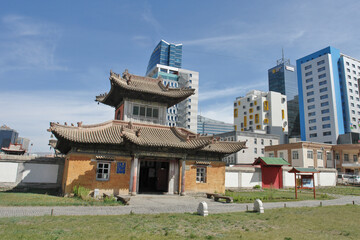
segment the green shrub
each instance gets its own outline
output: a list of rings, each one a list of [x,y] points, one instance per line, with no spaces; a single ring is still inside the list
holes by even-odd
[[[81,186],[77,185],[79,186],[74,186],[73,191],[75,197],[78,197],[84,200],[87,198],[90,192],[90,189],[84,188],[86,187]]]
[[[261,186],[260,185],[256,185],[252,188],[255,189],[261,189]]]
[[[117,199],[113,196],[107,196],[103,199],[104,203],[116,203],[117,201]]]

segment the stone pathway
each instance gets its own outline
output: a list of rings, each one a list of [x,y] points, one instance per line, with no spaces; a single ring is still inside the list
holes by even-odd
[[[199,197],[171,195],[138,195],[130,199],[130,205],[126,206],[77,206],[55,207],[25,206],[27,207],[0,207],[0,217],[31,216],[39,216],[50,215],[52,211],[54,216],[65,215],[118,215],[134,213],[139,214],[175,213],[191,213],[196,212],[198,205],[201,201],[207,202],[208,206],[209,214],[215,213],[238,212],[246,211],[246,209],[252,210],[253,206],[253,203],[247,203],[243,204],[215,202],[214,200],[203,197]],[[331,200],[312,200],[292,202],[285,202],[263,203],[265,209],[278,208],[283,208],[285,203],[287,207],[313,207],[320,206],[320,201],[323,206],[354,204],[353,203],[360,205],[360,196],[340,196],[339,198]]]

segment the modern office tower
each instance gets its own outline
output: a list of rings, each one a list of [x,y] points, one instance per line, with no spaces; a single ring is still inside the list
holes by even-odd
[[[163,83],[170,88],[191,88],[196,89],[195,94],[187,99],[167,109],[166,125],[171,126],[175,126],[187,128],[195,132],[197,131],[198,94],[199,78],[199,73],[194,71],[183,69],[181,68],[182,56],[182,44],[174,44],[161,40],[160,42],[154,50],[150,58],[146,76],[156,78],[160,77],[163,79]]]
[[[298,97],[298,88],[297,83],[296,70],[295,66],[291,65],[289,59],[285,59],[283,54],[282,59],[278,60],[276,66],[268,70],[268,75],[269,91],[279,92],[287,97],[288,121],[289,137],[300,137],[300,127]]]
[[[234,131],[234,125],[220,121],[215,120],[199,115],[197,117],[197,133],[202,134],[209,134],[207,135],[217,134]]]
[[[359,91],[360,61],[343,54],[336,48],[330,46],[297,60],[299,95],[301,134],[301,140],[336,144],[340,135],[351,133],[357,135],[360,133],[360,110]]]
[[[182,60],[182,44],[177,44],[169,43],[163,40],[161,40],[155,48],[150,58],[147,68],[146,75],[148,75],[150,71],[152,71],[154,67],[158,64],[169,66],[177,68],[181,68]]]
[[[3,147],[7,148],[11,144],[15,144],[18,137],[18,133],[16,130],[12,129],[5,125],[4,125],[0,127],[0,149]]]
[[[236,131],[248,131],[258,133],[263,133],[277,135],[280,137],[279,142],[282,144],[287,142],[288,126],[288,118],[286,96],[279,93],[270,91],[269,92],[265,92],[254,90],[247,93],[245,97],[238,97],[234,102],[234,122]]]
[[[227,156],[222,159],[227,165],[242,164],[252,164],[256,158],[265,156],[265,147],[279,144],[279,135],[274,135],[263,133],[232,131],[215,135],[216,137],[220,137],[221,141],[231,141],[242,142],[246,141],[246,148],[241,151],[232,154]]]

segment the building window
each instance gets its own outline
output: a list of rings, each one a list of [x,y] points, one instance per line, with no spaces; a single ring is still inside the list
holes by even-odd
[[[196,182],[199,183],[206,183],[206,167],[197,167],[196,170]]]
[[[315,116],[316,115],[315,112],[309,112],[308,114],[309,118],[311,116]]]
[[[325,85],[327,82],[326,80],[319,82],[319,86]]]
[[[270,146],[272,146],[272,140],[270,140]]]
[[[323,123],[322,128],[330,128],[332,126],[329,124],[324,124]]]
[[[261,149],[261,154],[264,154],[264,148]]]
[[[322,60],[318,62],[317,63],[318,66],[325,63],[325,60]]]
[[[272,153],[269,153],[269,157],[274,157],[274,153],[270,152]]]
[[[315,105],[309,105],[308,108],[308,110],[313,109],[315,109]]]
[[[312,138],[317,137],[317,133],[312,133],[314,134],[310,134],[310,138]]]
[[[323,158],[323,152],[321,151],[317,151],[317,159],[318,159],[322,160]]]
[[[349,154],[344,154],[344,161],[349,161]]]
[[[261,139],[261,145],[264,145],[264,139]]]
[[[319,89],[320,93],[327,91],[327,87],[323,87],[325,88],[321,88],[320,91]]]
[[[356,162],[358,161],[358,156],[357,155],[353,155],[353,161]]]
[[[330,105],[329,104],[329,102],[323,102],[322,104],[321,102],[321,107],[326,106]]]
[[[313,78],[309,78],[305,80],[307,84],[308,83],[313,81]]]
[[[312,89],[313,88],[313,84],[306,86],[306,89]]]
[[[340,156],[339,153],[335,153],[335,158],[336,160],[340,160]]]
[[[315,99],[313,98],[309,98],[311,99],[307,99],[308,104],[309,103],[314,102]]]
[[[312,159],[313,159],[313,150],[307,150],[307,158]]]
[[[325,67],[322,67],[318,69],[318,72],[324,71],[325,69]]]
[[[305,66],[305,70],[307,70],[311,68],[312,67],[311,63],[310,65]]]
[[[298,151],[292,151],[292,159],[294,160],[299,159],[299,156]]]
[[[330,112],[329,109],[324,109],[320,111],[322,112],[320,113],[325,114]]]
[[[312,130],[316,130],[316,126],[312,126],[310,127],[309,128],[310,132]]]
[[[257,148],[254,148],[254,153],[257,154]]]
[[[97,171],[96,180],[102,181],[106,181],[109,180],[110,168],[110,163],[102,163],[98,162],[97,165]]]
[[[309,123],[315,123],[316,121],[316,119],[311,119],[310,118]]]
[[[325,73],[320,75],[319,74],[318,78],[321,79],[326,77],[326,74]],[[325,81],[324,81],[325,83],[327,82]],[[321,85],[323,85],[322,83]],[[319,85],[320,85],[320,84],[319,83]]]
[[[321,100],[326,99],[328,98],[328,94],[327,94],[320,96],[320,98]]]
[[[331,135],[331,131],[326,131],[328,132],[323,132],[323,136],[330,136]]]
[[[312,74],[312,71],[308,72],[307,73],[306,71],[305,76],[308,76]]]
[[[280,158],[284,158],[284,153],[282,152],[279,153]]]
[[[257,138],[254,138],[254,144],[257,144]]]
[[[322,121],[326,121],[330,120],[330,116],[325,116],[327,117],[322,117]]]
[[[332,160],[332,156],[331,152],[326,152],[326,159],[328,160]]]
[[[314,91],[309,91],[311,92],[307,92],[307,96],[309,96],[314,95]]]

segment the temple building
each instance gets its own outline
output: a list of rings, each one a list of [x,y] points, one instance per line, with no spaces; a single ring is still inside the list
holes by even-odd
[[[74,186],[80,185],[92,190],[112,194],[122,194],[153,193],[182,194],[196,192],[214,192],[223,193],[225,189],[225,163],[221,161],[222,158],[245,148],[245,142],[231,142],[221,141],[211,136],[201,136],[183,128],[166,126],[166,112],[167,108],[176,104],[194,94],[194,89],[186,88],[181,89],[165,86],[161,78],[157,79],[132,75],[127,70],[121,75],[110,72],[111,88],[109,92],[96,97],[96,101],[113,107],[115,111],[115,119],[107,122],[94,125],[84,125],[80,121],[76,126],[62,125],[55,123],[50,123],[49,131],[58,139],[54,148],[66,155],[62,185],[63,194],[68,194],[72,192]]]

